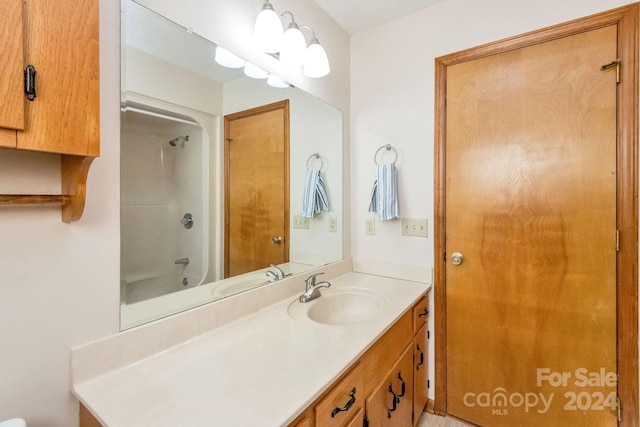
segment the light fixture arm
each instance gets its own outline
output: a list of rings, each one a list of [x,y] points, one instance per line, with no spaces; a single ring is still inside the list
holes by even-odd
[[[289,11],[284,11],[283,13],[278,16],[282,19],[286,14],[290,15],[291,19],[291,23],[290,23],[288,28],[298,28],[298,24],[295,21],[294,15]]]
[[[320,43],[319,42],[315,34],[314,30],[310,27],[306,25],[300,25],[299,28],[301,31],[304,27],[304,29],[308,29],[312,34],[312,38],[309,44],[318,43]]]

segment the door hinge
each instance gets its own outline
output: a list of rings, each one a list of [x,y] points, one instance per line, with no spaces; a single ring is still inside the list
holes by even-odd
[[[430,332],[428,329],[427,334],[427,339],[430,339]]]
[[[35,67],[30,64],[24,69],[24,91],[26,96],[29,101],[33,101],[36,97],[36,89],[35,85],[36,71]]]
[[[427,389],[430,389],[430,380],[427,380]]]
[[[621,402],[619,397],[616,397],[617,413],[617,418],[620,423],[621,420]]]
[[[619,59],[617,59],[609,63],[601,66],[601,70],[606,70],[615,67],[616,69],[616,84],[620,83],[620,63],[621,63]]]
[[[620,234],[619,230],[616,230],[616,252],[619,252],[620,248]]]

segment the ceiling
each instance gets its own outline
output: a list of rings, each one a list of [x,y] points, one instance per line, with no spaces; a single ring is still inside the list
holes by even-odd
[[[314,0],[322,8],[348,33],[352,35],[380,25],[407,15],[445,0]]]

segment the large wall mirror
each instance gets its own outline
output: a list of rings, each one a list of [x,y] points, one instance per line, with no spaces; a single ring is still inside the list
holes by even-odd
[[[248,77],[242,68],[222,67],[214,60],[218,46],[131,0],[122,0],[121,139],[121,330],[277,281],[280,275],[295,274],[342,258],[342,113],[319,99],[291,86],[273,87],[266,80]],[[318,173],[322,180],[328,204],[327,210],[303,216],[303,200],[318,184]],[[267,248],[266,255],[255,255]]]

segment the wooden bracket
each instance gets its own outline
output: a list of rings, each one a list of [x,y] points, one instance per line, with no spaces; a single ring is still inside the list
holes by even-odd
[[[95,157],[85,156],[61,155],[61,195],[0,195],[0,206],[15,206],[34,205],[45,206],[60,205],[62,210],[62,221],[67,223],[79,220],[83,213],[86,196],[86,184],[89,168],[94,158]]]

